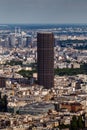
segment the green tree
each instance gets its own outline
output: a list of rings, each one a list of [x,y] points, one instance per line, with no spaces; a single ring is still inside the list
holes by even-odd
[[[79,129],[82,129],[84,126],[83,120],[81,114],[78,118],[77,123]]]
[[[4,95],[2,100],[3,110],[5,112],[9,111],[8,110],[7,105],[8,104],[7,97],[8,96]]]
[[[70,128],[70,130],[78,130],[77,121],[77,119],[75,115],[72,117]]]
[[[28,70],[23,70],[23,69],[18,72],[18,73],[24,77],[28,78],[28,79],[32,77],[34,72],[36,72],[36,70],[30,70],[32,71]]]
[[[8,105],[7,96],[5,95],[2,97],[1,95],[0,102],[0,112],[7,112],[8,110],[7,103]]]
[[[22,61],[11,60],[9,63],[7,60],[6,65],[11,65],[12,66],[17,65],[21,65],[21,67],[23,63],[22,62]]]

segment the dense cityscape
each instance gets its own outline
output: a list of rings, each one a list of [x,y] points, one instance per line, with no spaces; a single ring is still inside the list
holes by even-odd
[[[55,24],[37,24],[39,25],[31,24],[33,25],[11,24],[5,25],[1,24],[0,27],[0,129],[3,130],[86,130],[87,126],[87,25],[85,24],[75,25],[77,24],[68,24],[64,25],[60,24],[59,25]]]

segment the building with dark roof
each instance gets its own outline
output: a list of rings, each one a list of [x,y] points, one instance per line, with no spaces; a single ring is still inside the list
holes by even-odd
[[[6,78],[4,77],[0,77],[0,88],[5,88],[6,86]]]

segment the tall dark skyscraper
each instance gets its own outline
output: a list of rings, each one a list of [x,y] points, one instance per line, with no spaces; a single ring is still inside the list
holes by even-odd
[[[53,87],[54,85],[54,38],[53,33],[49,32],[40,32],[42,33],[38,33],[37,36],[37,55],[38,71],[38,83],[39,85],[43,85],[45,89],[46,88],[48,89]]]

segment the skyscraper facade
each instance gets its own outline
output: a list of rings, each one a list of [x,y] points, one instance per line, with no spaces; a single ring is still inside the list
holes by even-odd
[[[25,47],[29,47],[29,46],[31,43],[31,37],[29,36],[26,37],[26,42]]]
[[[38,72],[38,83],[39,85],[43,85],[45,89],[46,88],[48,89],[53,87],[54,85],[54,38],[53,33],[49,32],[40,32],[42,33],[38,33],[37,36],[37,56]]]
[[[9,45],[10,47],[14,47],[15,45],[15,34],[13,33],[12,32],[9,36]]]

